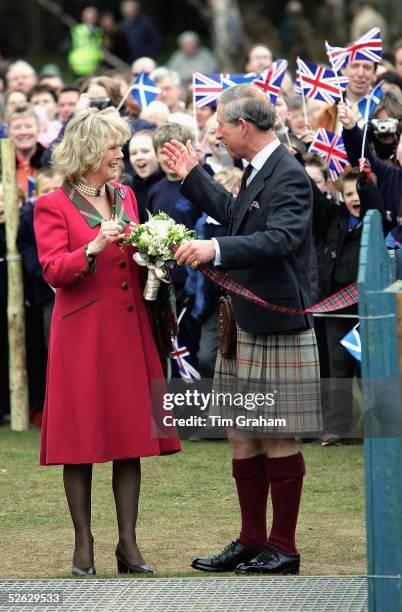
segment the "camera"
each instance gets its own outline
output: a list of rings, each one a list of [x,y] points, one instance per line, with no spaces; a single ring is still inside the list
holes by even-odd
[[[100,98],[95,98],[90,100],[90,107],[92,107],[96,108],[101,111],[111,106],[111,99],[108,97],[98,97]]]
[[[398,119],[394,118],[389,118],[385,119],[372,119],[371,124],[374,134],[396,134],[398,127]]]

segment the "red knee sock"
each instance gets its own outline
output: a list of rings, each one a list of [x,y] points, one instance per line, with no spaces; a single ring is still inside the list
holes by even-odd
[[[233,476],[236,482],[238,496],[241,512],[241,531],[238,539],[246,547],[256,550],[262,549],[266,544],[267,539],[266,518],[266,512],[269,483],[267,476],[267,459],[265,454],[259,455],[245,459],[233,459]]]
[[[289,554],[296,554],[297,551],[295,539],[295,535],[305,469],[304,459],[302,453],[298,453],[286,457],[274,458],[268,458],[267,462],[268,476],[271,487],[271,494],[273,513],[272,527],[268,542],[282,551]]]

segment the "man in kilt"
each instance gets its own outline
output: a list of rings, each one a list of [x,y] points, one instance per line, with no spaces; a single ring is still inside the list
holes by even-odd
[[[237,329],[237,349],[234,357],[217,359],[214,382],[218,389],[241,389],[243,393],[263,389],[277,392],[275,406],[255,406],[246,416],[259,417],[269,415],[284,417],[286,424],[280,431],[269,425],[236,426],[229,427],[228,436],[233,452],[233,476],[236,482],[241,515],[240,536],[217,555],[195,558],[192,565],[195,569],[213,572],[234,571],[238,574],[276,574],[299,573],[300,557],[294,541],[305,469],[303,455],[298,450],[294,437],[318,433],[322,428],[320,404],[318,355],[311,316],[302,312],[310,305],[310,265],[312,194],[309,179],[304,169],[282,146],[273,131],[275,112],[267,97],[252,85],[237,85],[226,90],[221,95],[217,110],[218,127],[216,135],[234,158],[243,158],[248,161],[239,195],[235,198],[207,174],[200,166],[192,146],[172,141],[165,146],[164,152],[172,169],[183,179],[182,193],[213,218],[229,228],[227,236],[211,240],[195,240],[182,245],[176,253],[177,263],[196,266],[210,262],[226,271],[235,284],[243,285],[262,298],[275,304],[297,308],[300,313],[291,315],[273,311],[243,299],[239,292],[232,299]],[[273,513],[271,531],[267,535],[266,512],[269,489],[271,493]],[[233,408],[214,407],[209,414],[233,414]]]

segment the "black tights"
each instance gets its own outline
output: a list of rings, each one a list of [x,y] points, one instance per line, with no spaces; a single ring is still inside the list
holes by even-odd
[[[131,564],[143,564],[144,562],[136,542],[136,526],[141,478],[141,468],[140,459],[130,459],[113,461],[113,473],[112,482],[116,508],[119,539],[119,553]],[[75,542],[74,563],[83,569],[94,565],[93,544],[93,539],[91,531],[91,502],[92,464],[81,464],[75,465],[69,464],[64,466],[63,477],[66,495],[75,533]]]

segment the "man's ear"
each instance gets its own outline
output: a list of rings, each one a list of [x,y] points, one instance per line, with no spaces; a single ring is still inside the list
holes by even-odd
[[[247,121],[243,118],[241,116],[238,120],[238,121],[241,126],[243,130],[244,131],[248,129],[249,125]]]

